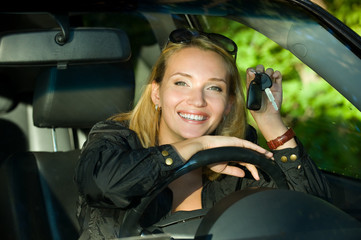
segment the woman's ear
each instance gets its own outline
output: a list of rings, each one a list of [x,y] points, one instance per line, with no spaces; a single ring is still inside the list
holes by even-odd
[[[159,86],[160,88],[159,84],[154,81],[152,83],[152,88],[151,97],[154,104],[155,105],[159,105],[160,103]]]

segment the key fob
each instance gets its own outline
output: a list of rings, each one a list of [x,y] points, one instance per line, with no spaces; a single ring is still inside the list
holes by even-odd
[[[261,90],[263,91],[267,88],[271,88],[272,86],[272,81],[270,77],[265,73],[258,73],[256,74],[256,78],[258,77],[261,84]]]
[[[255,78],[250,84],[248,89],[247,96],[247,103],[246,105],[249,110],[258,110],[261,108],[262,102],[262,87],[259,80]]]

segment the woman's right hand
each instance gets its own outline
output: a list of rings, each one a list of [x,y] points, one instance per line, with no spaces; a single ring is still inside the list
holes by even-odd
[[[220,147],[231,146],[247,148],[258,152],[264,154],[268,158],[272,158],[273,154],[265,149],[249,141],[234,137],[224,136],[203,136],[196,138],[188,139],[183,141],[172,144],[177,151],[184,160],[187,161],[196,153],[203,150]],[[209,166],[211,170],[219,173],[224,174],[230,175],[238,177],[244,177],[245,174],[243,170],[235,166],[228,165],[228,162],[213,164]],[[259,179],[258,172],[255,166],[251,164],[245,163],[238,163],[241,165],[246,167],[257,181]]]

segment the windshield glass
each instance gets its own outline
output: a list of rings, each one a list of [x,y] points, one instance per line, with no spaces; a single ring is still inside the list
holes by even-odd
[[[233,39],[238,44],[238,55],[237,62],[243,81],[245,77],[245,72],[247,68],[261,63],[268,67],[282,71],[284,82],[284,96],[282,108],[282,115],[289,126],[294,128],[298,136],[311,156],[320,168],[329,172],[360,179],[361,162],[359,158],[361,151],[359,147],[361,140],[361,112],[328,83],[290,52],[256,31],[240,23],[220,17],[203,17],[199,19],[205,31],[219,32]],[[262,146],[267,146],[260,133],[259,141]]]

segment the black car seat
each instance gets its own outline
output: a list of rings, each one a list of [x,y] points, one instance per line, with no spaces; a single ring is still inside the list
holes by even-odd
[[[78,196],[77,189],[73,180],[75,169],[81,146],[69,151],[39,152],[18,152],[9,157],[0,167],[0,204],[2,220],[0,227],[0,239],[65,239],[69,240],[78,238],[79,228],[76,218],[76,203]],[[35,126],[43,128],[64,128],[88,130],[96,122],[107,118],[114,114],[128,110],[132,107],[135,87],[133,69],[123,62],[122,64],[107,64],[83,66],[73,66],[63,70],[51,68],[42,73],[39,77],[33,98],[33,118]]]
[[[18,151],[26,151],[28,143],[25,135],[22,129],[15,123],[9,119],[3,116],[5,116],[15,108],[17,104],[15,94],[11,92],[11,87],[6,84],[6,80],[0,83],[0,131],[1,135],[0,142],[0,164],[12,153]]]

